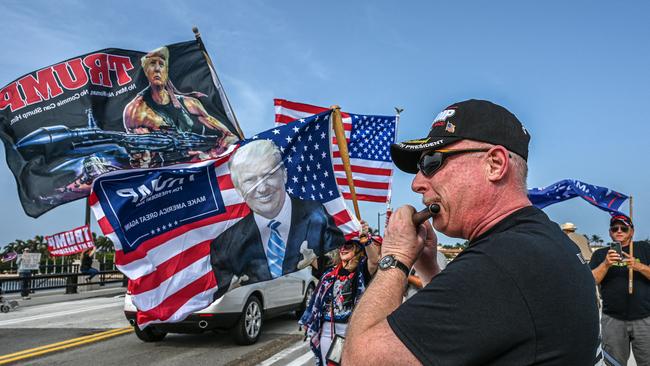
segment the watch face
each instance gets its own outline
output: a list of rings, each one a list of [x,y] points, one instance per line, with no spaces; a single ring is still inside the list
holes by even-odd
[[[379,266],[381,269],[385,269],[389,268],[393,265],[394,259],[394,257],[390,255],[386,256],[384,256],[379,262]]]

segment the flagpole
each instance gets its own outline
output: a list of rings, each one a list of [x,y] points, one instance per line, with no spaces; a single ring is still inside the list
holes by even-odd
[[[85,215],[85,225],[90,225],[90,199],[89,201],[90,196],[88,196],[86,200]]]
[[[342,121],[340,108],[337,104],[330,107],[332,110],[333,126],[338,146],[346,176],[352,199],[354,210],[358,220],[361,220],[360,210],[359,210],[354,183],[351,170],[347,142]]]
[[[208,64],[214,84],[218,90],[223,103],[226,110],[226,114],[232,117],[232,122],[240,138],[245,138],[233,109],[225,92],[216,72],[216,70],[213,64],[205,46],[202,40],[201,35],[197,27],[195,25],[192,30],[203,54]]]
[[[628,266],[628,292],[629,294],[633,294],[633,279],[634,273],[632,266],[635,263],[631,263],[633,264]],[[633,198],[631,195],[629,198],[629,214],[631,222],[633,223]],[[630,238],[630,243],[629,254],[631,258],[634,258],[634,246],[633,237]]]
[[[394,169],[391,169],[390,182],[389,190],[386,203],[386,212],[390,211],[390,207],[392,196],[392,182],[394,173]],[[397,137],[400,119],[401,114],[404,110],[403,108],[395,107],[394,108],[396,112],[395,133],[395,137]],[[386,219],[388,220],[388,215]],[[393,144],[395,141],[394,139]]]

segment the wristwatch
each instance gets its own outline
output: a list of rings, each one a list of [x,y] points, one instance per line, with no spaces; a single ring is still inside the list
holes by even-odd
[[[387,255],[382,257],[378,263],[379,269],[383,270],[387,270],[393,268],[398,268],[403,271],[406,276],[408,277],[410,270],[405,264],[396,259],[394,255]]]

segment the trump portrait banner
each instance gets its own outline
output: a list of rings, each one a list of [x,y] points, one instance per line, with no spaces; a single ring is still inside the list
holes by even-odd
[[[48,251],[51,256],[66,256],[76,254],[95,247],[91,231],[89,225],[85,225],[77,228],[45,237],[46,242],[48,243]]]
[[[215,157],[240,138],[237,134],[238,127],[214,71],[208,63],[198,40],[158,48],[147,53],[113,48],[101,50],[69,59],[22,76],[0,90],[0,138],[4,143],[8,165],[16,179],[21,203],[27,215],[35,218],[57,205],[88,196],[94,178],[109,171],[125,169],[157,167]]]
[[[227,291],[242,285],[274,279],[306,267],[315,259],[338,247],[348,238],[358,234],[360,224],[348,210],[336,183],[331,156],[330,116],[328,111],[311,117],[265,131],[231,146],[223,155],[215,159],[146,170],[138,169],[107,173],[95,180],[89,201],[102,232],[114,242],[116,251],[115,261],[117,268],[129,278],[129,291],[138,310],[137,323],[141,328],[153,323],[181,321],[191,313],[204,308]]]

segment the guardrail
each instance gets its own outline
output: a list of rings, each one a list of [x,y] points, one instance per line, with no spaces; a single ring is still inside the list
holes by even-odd
[[[127,279],[121,272],[114,270],[108,271],[101,271],[95,276],[93,281],[84,281],[89,276],[80,272],[56,274],[34,275],[26,279],[16,276],[0,278],[0,288],[4,294],[21,292],[24,280],[27,285],[27,290],[31,293],[39,290],[43,290],[65,288],[65,294],[77,293],[79,287],[95,285],[103,286],[110,283],[122,283],[123,288],[127,286]]]
[[[63,260],[60,261],[48,259],[40,263],[38,271],[39,274],[55,274],[79,272],[79,261]],[[114,261],[104,259],[95,261],[93,267],[97,268],[98,265],[99,271],[106,271],[117,270]],[[18,274],[18,267],[15,261],[10,262],[12,263],[4,264],[3,271],[4,274]]]

